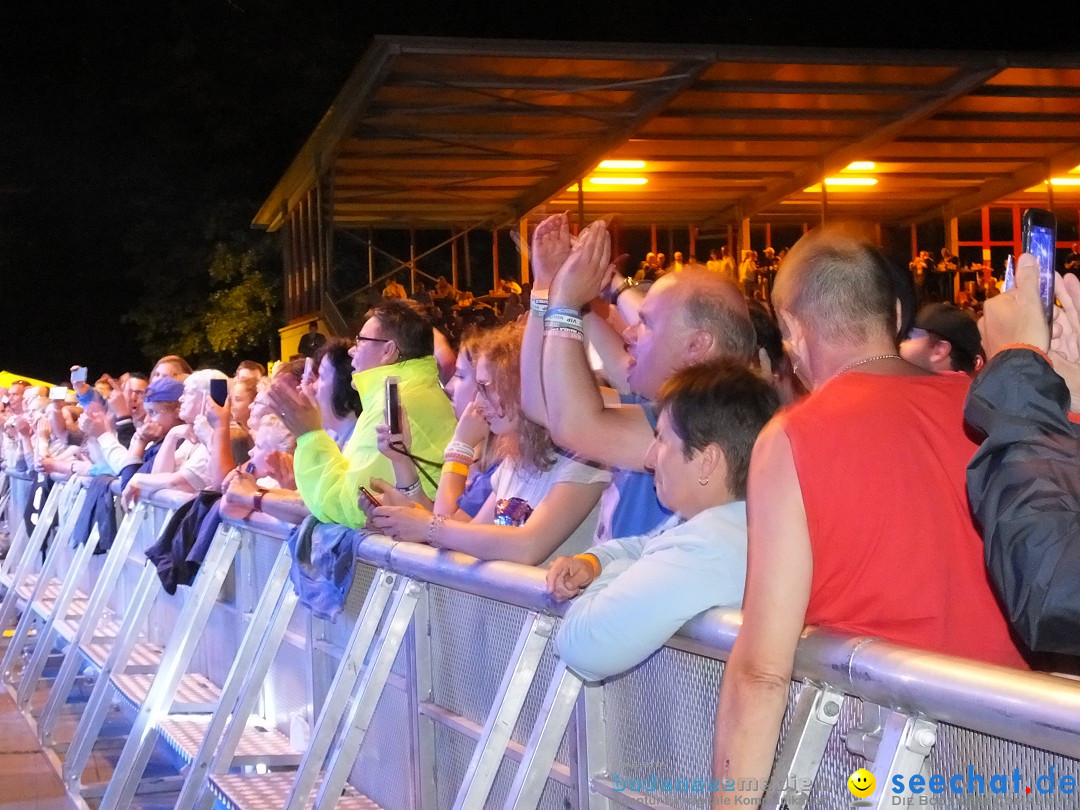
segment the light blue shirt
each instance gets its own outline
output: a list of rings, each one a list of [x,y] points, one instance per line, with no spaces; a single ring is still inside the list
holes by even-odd
[[[684,623],[703,611],[718,606],[741,607],[745,583],[747,534],[746,501],[737,501],[705,510],[684,523],[673,524],[674,518],[651,534],[611,540],[587,550],[601,561],[601,575],[570,605],[556,638],[557,650],[566,664],[587,680],[602,680],[630,669],[659,649]]]

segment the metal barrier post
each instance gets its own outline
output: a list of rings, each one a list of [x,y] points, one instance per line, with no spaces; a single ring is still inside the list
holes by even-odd
[[[18,623],[12,639],[0,664],[0,674],[5,682],[14,683],[14,670],[15,659],[22,651],[29,639],[31,627],[41,619],[33,608],[34,604],[41,600],[50,584],[75,520],[85,501],[86,493],[85,489],[80,489],[73,509],[66,517],[61,529],[53,539],[48,551],[42,568],[26,601],[26,606]],[[17,602],[18,594],[16,585],[8,595],[15,597],[4,601],[13,605]],[[39,524],[43,521],[39,516]]]
[[[799,693],[786,740],[773,769],[773,776],[763,799],[762,806],[779,810],[785,806],[804,807],[809,800],[810,790],[815,778],[829,738],[838,720],[844,699],[843,694],[806,682]],[[801,791],[801,786],[807,786],[806,792]]]
[[[435,762],[435,721],[423,711],[423,707],[434,702],[434,685],[432,663],[432,646],[429,616],[430,604],[430,589],[425,588],[419,598],[414,613],[414,619],[408,640],[410,648],[407,660],[407,675],[410,687],[408,696],[409,712],[414,721],[411,725],[414,772],[414,786],[415,806],[420,810],[434,810],[437,803],[437,792]]]
[[[503,810],[526,810],[537,806],[574,707],[577,697],[583,686],[583,681],[560,660],[556,665],[546,696],[505,804]]]
[[[608,798],[593,788],[593,778],[607,777],[609,770],[604,712],[604,689],[602,684],[586,682],[579,695],[574,709],[573,722],[573,735],[571,739],[571,757],[576,779],[577,807],[583,810],[610,810],[611,804]]]
[[[86,610],[73,635],[60,668],[38,722],[38,737],[46,747],[53,744],[53,733],[62,709],[69,697],[82,663],[82,644],[92,642],[98,624],[103,616],[127,558],[146,516],[147,505],[139,503],[134,510],[126,515],[119,528],[91,594]]]
[[[23,670],[16,694],[16,703],[22,709],[27,709],[38,682],[43,672],[49,656],[53,651],[54,642],[57,634],[57,622],[67,619],[69,610],[79,591],[78,587],[80,579],[86,571],[90,559],[97,547],[100,538],[98,527],[94,526],[86,543],[80,546],[68,570],[63,576],[61,589],[50,609],[45,606],[45,612],[42,617],[46,622],[35,641],[31,658]],[[27,610],[37,610],[32,603]]]
[[[101,808],[129,807],[143,775],[159,733],[157,722],[169,709],[226,577],[231,567],[240,543],[240,529],[222,526],[214,539],[193,583],[189,597],[177,620],[177,626],[166,647],[166,652],[139,711],[101,803]]]
[[[453,807],[457,810],[480,810],[484,807],[522,707],[528,694],[553,628],[552,619],[530,612],[519,634],[517,642],[481,734],[477,742]]]
[[[332,810],[339,799],[368,730],[394,661],[412,619],[414,609],[421,593],[428,586],[407,579],[398,590],[386,621],[375,644],[375,657],[365,669],[350,702],[350,710],[344,722],[343,732],[329,760],[324,779],[315,800],[315,810]],[[285,810],[300,810],[304,807],[312,785],[305,791],[302,781],[298,778]]]
[[[202,744],[189,766],[183,786],[175,804],[176,810],[186,810],[194,806],[207,781],[207,773],[222,773],[227,771],[244,732],[265,676],[279,648],[298,600],[288,580],[291,557],[287,545],[282,543],[261,597],[249,624],[236,657],[224,684],[218,706],[206,730]]]

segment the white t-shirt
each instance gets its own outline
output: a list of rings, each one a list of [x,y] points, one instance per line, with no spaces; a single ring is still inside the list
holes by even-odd
[[[521,472],[513,459],[507,459],[500,463],[493,474],[491,481],[496,503],[502,499],[517,498],[525,501],[533,511],[557,483],[578,483],[582,484],[607,483],[611,476],[607,469],[584,464],[560,453],[556,455],[556,461],[549,470],[541,472]],[[545,564],[557,556],[577,554],[591,546],[599,512],[599,502],[577,529],[545,560]]]
[[[174,457],[177,469],[192,488],[197,491],[204,489],[209,486],[209,452],[207,447],[199,442],[186,441],[176,449]]]

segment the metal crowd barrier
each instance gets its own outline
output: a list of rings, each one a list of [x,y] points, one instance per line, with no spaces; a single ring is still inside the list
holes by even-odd
[[[642,665],[601,685],[584,684],[560,663],[551,645],[563,608],[548,599],[542,570],[510,563],[488,562],[369,534],[356,547],[356,574],[342,614],[334,623],[315,619],[283,583],[283,540],[290,527],[258,514],[248,521],[227,520],[214,541],[236,549],[230,569],[213,572],[219,588],[202,590],[214,602],[197,628],[184,625],[197,585],[178,603],[153,607],[147,637],[168,651],[179,637],[188,659],[222,694],[219,711],[196,728],[167,714],[180,675],[173,666],[145,698],[111,784],[96,794],[72,787],[79,800],[102,795],[103,806],[123,807],[141,784],[145,732],[151,727],[192,766],[172,787],[182,791],[178,806],[280,807],[485,808],[692,808],[728,804],[736,786],[711,782],[710,769],[715,704],[724,664],[739,627],[738,612],[714,610],[698,616]],[[877,789],[857,806],[1033,806],[1065,809],[1080,806],[1074,790],[1080,778],[1080,684],[1063,677],[1021,672],[903,648],[876,639],[847,637],[810,628],[800,644],[767,807],[851,807],[848,776],[864,766],[876,776]],[[290,745],[293,756],[252,753],[240,742],[250,712]],[[163,492],[147,499],[143,542],[133,543],[132,563],[180,497]],[[7,524],[20,507],[23,477],[10,474]],[[117,587],[110,604],[119,616],[137,588]],[[180,732],[219,734],[203,752]]]

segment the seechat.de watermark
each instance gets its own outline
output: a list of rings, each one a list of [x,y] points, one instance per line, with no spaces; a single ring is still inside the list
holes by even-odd
[[[885,795],[889,807],[1012,807],[1037,806],[1038,797],[1073,796],[1077,789],[1077,777],[1071,774],[1056,772],[1053,766],[1035,776],[1024,774],[1016,767],[1009,773],[982,773],[969,764],[965,773],[941,773],[906,775],[896,774],[880,785],[867,769],[859,769],[850,775],[847,788],[855,799],[850,805],[854,807],[881,806],[880,795],[875,801],[870,798],[880,789]]]

